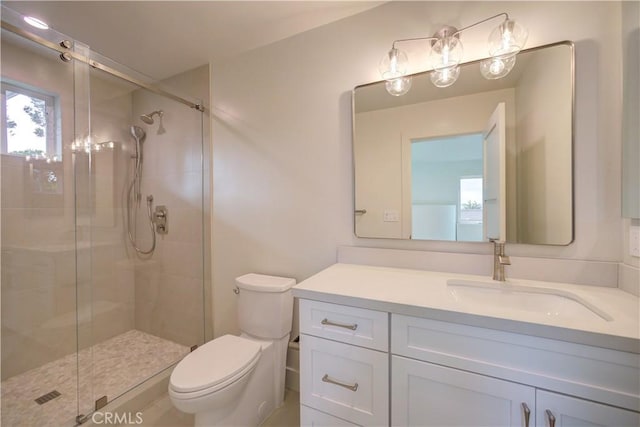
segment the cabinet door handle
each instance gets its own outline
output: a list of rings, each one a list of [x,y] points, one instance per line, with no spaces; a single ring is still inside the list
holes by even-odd
[[[545,412],[547,416],[549,423],[549,427],[555,427],[556,418],[555,417],[549,409],[548,408]]]
[[[358,326],[357,324],[345,324],[333,322],[329,320],[325,317],[321,322],[322,325],[327,325],[339,327],[352,330],[356,330]]]
[[[530,416],[531,412],[527,404],[523,402],[521,405],[522,409],[523,409],[525,422],[525,427],[529,427],[530,421]]]
[[[356,381],[356,383],[352,385],[348,384],[332,379],[327,375],[329,374],[325,374],[322,378],[323,383],[324,382],[329,383],[343,387],[348,389],[354,392],[357,391],[358,387],[358,383]]]

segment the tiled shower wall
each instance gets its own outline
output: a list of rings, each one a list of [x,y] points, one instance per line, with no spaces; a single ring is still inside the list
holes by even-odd
[[[168,209],[168,234],[158,237],[156,252],[150,259],[139,259],[136,265],[135,286],[135,328],[187,346],[202,342],[205,332],[202,327],[203,300],[205,304],[207,337],[211,337],[210,324],[210,266],[208,249],[209,223],[209,126],[207,117],[186,106],[145,91],[136,91],[133,95],[134,118],[160,109],[164,112],[162,124],[166,132],[158,135],[160,121],[156,115],[153,126],[137,122],[147,132],[144,147],[143,184],[143,199],[150,194],[154,196],[154,205],[165,205]],[[209,88],[209,67],[205,66],[174,77],[164,82],[182,92],[208,98]],[[142,216],[147,214],[142,210],[139,214],[139,224],[144,224]],[[148,247],[148,237],[141,245]],[[204,205],[204,219],[201,213]]]

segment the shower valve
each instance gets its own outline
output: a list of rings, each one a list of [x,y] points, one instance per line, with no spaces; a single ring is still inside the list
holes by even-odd
[[[167,207],[163,205],[155,206],[155,211],[153,217],[153,221],[156,227],[156,232],[159,234],[168,234],[168,225],[167,221],[168,211]]]

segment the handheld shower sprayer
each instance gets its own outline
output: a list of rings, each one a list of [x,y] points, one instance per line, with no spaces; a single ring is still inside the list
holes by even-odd
[[[147,204],[147,215],[152,237],[152,242],[150,250],[141,249],[136,242],[136,221],[138,209],[141,199],[142,166],[143,162],[143,149],[142,144],[146,136],[145,131],[140,127],[133,125],[130,129],[131,134],[136,141],[135,150],[135,155],[131,155],[134,162],[133,176],[129,184],[128,188],[126,204],[127,208],[126,219],[128,237],[133,247],[138,254],[147,255],[153,254],[156,244],[156,238],[152,214],[153,195],[149,195],[146,200]]]
[[[136,142],[135,149],[135,155],[131,157],[135,159],[134,172],[134,181],[133,179],[135,190],[136,200],[139,201],[141,197],[140,192],[140,184],[142,172],[142,167],[143,155],[142,144],[146,136],[145,131],[141,128],[137,126],[133,125],[130,129],[131,133]]]

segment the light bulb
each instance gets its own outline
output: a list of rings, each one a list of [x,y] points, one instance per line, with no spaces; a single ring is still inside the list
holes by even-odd
[[[432,49],[429,58],[430,65],[435,70],[455,67],[462,61],[463,48],[462,44],[457,37],[448,36],[439,39],[432,45]]]
[[[37,18],[30,16],[25,16],[23,19],[25,22],[34,27],[40,29],[45,30],[49,29],[49,27],[47,23]]]
[[[503,22],[491,32],[488,40],[489,46],[489,55],[494,56],[516,54],[524,48],[528,35],[527,30],[513,20],[508,19]]]
[[[442,88],[450,86],[458,79],[460,72],[460,67],[456,65],[452,67],[435,70],[430,73],[430,78],[433,84],[437,87]]]
[[[405,94],[411,89],[412,79],[409,75],[404,77],[400,77],[395,79],[388,80],[385,82],[385,86],[388,93],[394,96],[401,96]]]
[[[509,54],[511,55],[506,55],[487,58],[480,63],[480,73],[487,79],[498,79],[506,76],[514,68],[516,61],[516,54]]]
[[[388,54],[383,57],[379,65],[379,71],[383,79],[389,80],[401,77],[407,74],[408,60],[407,54],[397,48],[393,48],[389,50]]]

